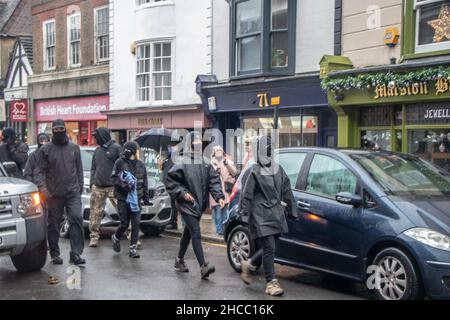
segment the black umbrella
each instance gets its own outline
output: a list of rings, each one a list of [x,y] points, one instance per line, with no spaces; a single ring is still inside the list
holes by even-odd
[[[172,139],[172,135],[173,131],[165,128],[154,128],[143,133],[137,138],[134,140],[143,148],[149,148],[161,153],[162,150],[167,150],[168,147]]]

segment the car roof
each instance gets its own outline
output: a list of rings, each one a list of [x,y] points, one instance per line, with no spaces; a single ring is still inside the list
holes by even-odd
[[[388,151],[384,150],[364,150],[360,149],[342,148],[335,148],[313,147],[298,147],[296,148],[281,148],[277,150],[279,153],[292,152],[324,152],[332,154],[341,155],[343,154],[348,155],[361,155],[378,154],[391,155],[398,154],[402,153]]]

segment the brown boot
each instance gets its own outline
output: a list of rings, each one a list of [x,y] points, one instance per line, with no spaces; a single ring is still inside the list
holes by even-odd
[[[241,264],[241,278],[244,283],[248,285],[250,285],[252,281],[251,276],[252,276],[251,272],[254,272],[256,268],[253,266],[252,266],[250,262],[246,261],[242,261]]]
[[[97,247],[98,245],[98,241],[99,243],[98,239],[92,238],[90,240],[89,247]]]
[[[281,287],[277,279],[275,279],[268,283],[267,282],[266,290],[266,294],[272,296],[280,296],[284,294],[284,290]]]

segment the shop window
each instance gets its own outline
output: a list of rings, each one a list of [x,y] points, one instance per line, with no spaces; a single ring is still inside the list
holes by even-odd
[[[392,107],[388,106],[379,106],[375,107],[366,107],[360,109],[360,127],[385,126],[391,126],[392,116]]]
[[[391,130],[362,130],[361,133],[361,148],[368,150],[383,150],[390,151],[392,150],[391,143]]]
[[[408,136],[409,146],[408,152],[419,156],[424,159],[432,162],[438,166],[443,168],[448,171],[450,171],[450,128],[444,128],[442,129],[430,129],[408,130]]]
[[[56,67],[55,57],[56,41],[55,24],[55,20],[51,20],[43,23],[44,38],[44,70],[54,70]]]
[[[322,196],[333,198],[340,192],[344,192],[355,193],[356,191],[357,179],[355,175],[340,162],[337,160],[328,156],[322,155],[315,155],[308,174],[306,192]]]
[[[101,62],[108,61],[109,57],[109,7],[102,7],[94,9],[95,21],[95,43],[96,61]]]
[[[68,26],[69,52],[68,56],[69,58],[69,67],[77,67],[81,65],[81,17],[80,13],[76,13],[68,16]]]
[[[232,13],[233,20],[231,37],[232,49],[231,64],[232,68],[231,72],[232,76],[251,75],[270,73],[292,73],[294,69],[295,41],[295,31],[296,1],[290,0],[233,0]]]
[[[431,51],[444,50],[450,49],[450,1],[434,0],[415,0],[415,6],[414,10],[416,25],[415,53]]]

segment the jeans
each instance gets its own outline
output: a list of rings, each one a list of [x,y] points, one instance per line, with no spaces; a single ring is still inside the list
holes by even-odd
[[[81,196],[77,194],[61,197],[52,197],[47,200],[48,220],[48,241],[50,252],[50,256],[53,258],[60,256],[59,240],[60,236],[60,228],[64,212],[65,212],[69,225],[69,232],[71,249],[70,254],[71,257],[82,254],[84,249],[84,232],[82,212]]]
[[[217,205],[212,208],[215,223],[216,229],[216,233],[219,235],[223,235],[223,224],[225,221],[227,217],[227,215],[228,205],[224,206],[223,210],[219,205]]]
[[[139,238],[140,212],[132,212],[130,207],[125,200],[118,200],[117,205],[119,215],[120,219],[120,225],[116,231],[115,235],[117,239],[122,239],[123,235],[127,230],[130,224],[131,219],[131,235],[130,246],[137,244]]]
[[[275,252],[278,240],[278,236],[274,235],[269,236],[255,239],[256,252],[249,260],[250,264],[254,266],[258,266],[263,265],[265,276],[267,282],[274,280],[275,272],[274,262]]]
[[[186,214],[182,214],[182,219],[185,224],[184,231],[182,237],[180,241],[180,247],[178,255],[178,259],[183,259],[185,255],[190,242],[192,239],[192,245],[198,262],[201,267],[205,264],[205,260],[201,241],[200,218],[196,217]]]

